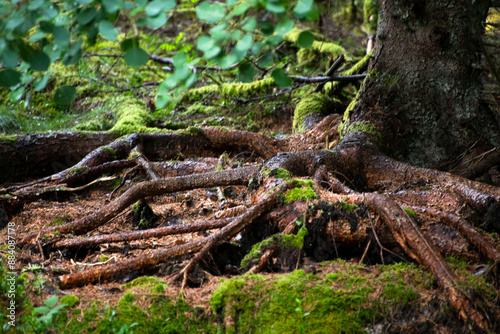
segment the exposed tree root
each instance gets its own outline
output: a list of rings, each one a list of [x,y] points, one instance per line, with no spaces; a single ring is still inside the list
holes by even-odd
[[[65,248],[88,247],[94,247],[100,244],[107,243],[129,241],[159,237],[177,234],[190,233],[205,230],[209,230],[223,227],[230,223],[235,218],[227,218],[223,219],[220,219],[193,223],[156,228],[144,230],[109,234],[96,236],[87,238],[67,239],[59,240],[50,246],[53,248]]]
[[[45,244],[53,248],[91,247],[103,242],[127,241],[216,228],[222,228],[210,236],[182,245],[156,251],[148,255],[99,268],[60,277],[61,289],[113,279],[130,271],[140,271],[185,254],[197,252],[183,269],[174,275],[174,279],[183,277],[183,286],[187,283],[188,274],[198,263],[224,241],[228,241],[259,217],[273,208],[284,191],[296,183],[271,177],[269,171],[279,167],[285,169],[295,176],[313,176],[317,192],[331,201],[363,205],[359,215],[355,212],[347,218],[333,208],[336,218],[329,221],[322,218],[318,210],[314,211],[307,204],[296,202],[269,213],[266,217],[285,235],[295,230],[297,217],[308,216],[304,223],[309,227],[323,219],[322,225],[317,229],[326,243],[333,243],[337,257],[339,247],[347,248],[362,244],[362,262],[372,246],[380,250],[382,263],[384,251],[398,257],[406,255],[427,268],[434,276],[446,295],[451,305],[463,320],[470,321],[483,330],[492,329],[494,325],[484,311],[478,310],[473,300],[457,286],[457,276],[449,267],[442,254],[459,254],[461,246],[454,250],[435,241],[453,237],[452,233],[440,235],[433,230],[425,231],[429,222],[444,221],[453,231],[457,231],[487,259],[499,264],[500,253],[490,236],[478,232],[467,220],[484,214],[492,227],[496,229],[495,221],[500,215],[500,189],[444,172],[414,166],[396,161],[382,154],[362,132],[349,133],[341,143],[330,150],[313,151],[309,150],[275,154],[277,146],[289,145],[292,141],[279,143],[261,136],[235,131],[228,132],[217,129],[204,129],[190,134],[146,135],[134,135],[113,142],[106,148],[100,148],[92,152],[76,165],[86,167],[75,173],[64,171],[25,186],[17,185],[3,191],[29,197],[38,186],[46,190],[71,184],[87,183],[104,173],[127,167],[142,168],[150,180],[134,185],[117,198],[97,211],[73,222],[30,233],[17,243],[20,248],[42,236],[54,234],[83,234],[102,226],[135,202],[150,197],[187,190],[230,185],[247,185],[252,178],[253,187],[259,184],[252,198],[254,206],[247,209],[243,206],[232,211],[247,210],[240,216],[213,221],[79,239],[53,240]],[[237,150],[243,147],[268,158],[262,165],[209,172],[222,163],[215,158],[192,162],[160,163],[149,161],[175,157],[174,151],[185,150],[188,144],[192,152],[219,153],[229,147]],[[315,131],[324,133],[338,117],[330,117],[301,137],[309,143],[330,147],[326,134],[314,142],[307,136]],[[257,264],[249,269],[253,272],[262,271],[278,249],[271,248],[265,251]],[[414,210],[419,213],[419,225],[404,209]],[[437,209],[442,208],[466,216],[468,219]],[[220,210],[220,216],[226,217],[230,214]],[[403,252],[391,250],[397,245]],[[159,150],[162,145],[169,150]]]
[[[38,237],[57,232],[62,233],[84,234],[104,224],[120,212],[137,201],[148,196],[156,196],[169,193],[194,189],[225,185],[243,185],[248,183],[252,175],[258,172],[259,167],[247,167],[243,168],[186,176],[143,182],[134,186],[128,190],[122,195],[96,212],[73,222],[49,228],[45,230],[31,233],[15,244],[22,249],[25,244]]]

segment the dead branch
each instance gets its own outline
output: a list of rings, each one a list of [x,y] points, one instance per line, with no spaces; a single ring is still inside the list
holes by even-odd
[[[149,196],[156,196],[169,193],[207,187],[233,185],[243,185],[248,183],[252,176],[258,172],[261,167],[257,166],[236,169],[186,176],[143,182],[132,187],[119,197],[96,212],[73,222],[31,233],[15,244],[21,248],[26,244],[35,238],[57,232],[64,234],[68,233],[79,234],[83,234],[92,230],[106,223],[118,213],[139,200]]]
[[[226,219],[221,219],[184,224],[177,225],[129,232],[116,233],[105,235],[95,236],[87,238],[69,239],[59,240],[52,245],[53,248],[93,247],[97,245],[105,243],[129,241],[142,239],[142,240],[161,237],[169,235],[197,232],[197,231],[208,230],[224,227],[236,218],[224,218]]]
[[[254,220],[267,211],[277,203],[278,199],[278,195],[285,191],[294,187],[296,183],[290,182],[292,183],[286,183],[282,185],[266,198],[260,201],[245,213],[237,218],[234,219],[234,221],[215,233],[208,237],[209,241],[190,261],[180,272],[173,277],[173,280],[176,280],[182,276],[184,276],[182,286],[184,287],[187,281],[187,275],[203,257],[215,247],[225,240],[228,240],[233,237]]]

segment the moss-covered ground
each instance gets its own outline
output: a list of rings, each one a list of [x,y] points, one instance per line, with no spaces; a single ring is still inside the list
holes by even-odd
[[[13,333],[22,333],[21,326],[29,333],[35,333],[34,328],[54,328],[59,333],[363,333],[378,326],[427,323],[436,322],[446,325],[446,317],[453,312],[442,299],[436,304],[436,285],[434,279],[417,265],[401,263],[390,265],[365,266],[342,260],[317,264],[313,269],[298,270],[285,274],[246,274],[213,282],[205,292],[205,298],[189,298],[190,293],[196,293],[196,289],[174,290],[161,278],[144,276],[122,285],[113,298],[82,299],[74,295],[57,293],[60,301],[52,308],[65,304],[43,327],[40,314],[35,311],[38,306],[29,295],[38,293],[33,290],[33,278],[23,274],[16,282],[17,304],[23,306],[18,309],[17,329],[4,327],[0,332]],[[474,289],[487,299],[495,295],[485,276],[470,274],[467,263],[453,259],[448,260],[461,276],[460,285],[470,290]],[[1,265],[0,287],[3,297],[9,289],[5,268]],[[5,311],[8,302],[7,298],[0,298],[0,308]],[[38,299],[42,301],[50,296],[44,290]],[[3,325],[8,320],[2,310],[0,315]]]

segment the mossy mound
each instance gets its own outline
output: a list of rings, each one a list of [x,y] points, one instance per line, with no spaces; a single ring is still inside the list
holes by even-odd
[[[219,331],[229,333],[362,333],[389,314],[401,314],[400,310],[413,308],[421,297],[417,290],[432,281],[421,271],[412,265],[400,264],[392,266],[381,266],[378,271],[367,270],[363,267],[344,262],[325,263],[325,267],[332,267],[328,274],[314,274],[299,270],[281,276],[267,276],[250,274],[225,280],[212,295],[211,304],[219,316]]]
[[[303,97],[297,105],[294,112],[293,123],[293,130],[297,132],[301,132],[305,130],[304,119],[309,115],[315,113],[324,114],[328,113],[333,106],[333,101],[326,96],[320,93],[316,93]]]

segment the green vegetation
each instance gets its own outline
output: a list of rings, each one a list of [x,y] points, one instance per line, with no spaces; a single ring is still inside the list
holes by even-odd
[[[332,267],[329,274],[308,274],[301,270],[275,277],[251,274],[224,280],[213,294],[211,300],[212,307],[223,320],[218,324],[228,333],[242,332],[247,333],[267,332],[272,333],[324,333],[326,327],[331,333],[363,333],[366,327],[395,312],[398,307],[412,308],[413,303],[419,299],[421,295],[414,289],[421,289],[423,282],[427,283],[429,279],[417,268],[411,265],[407,265],[381,266],[382,274],[368,273],[360,267],[341,261],[330,263],[324,263],[325,267]]]
[[[304,238],[308,233],[307,229],[303,226],[296,235],[276,234],[254,245],[252,249],[244,258],[241,263],[241,268],[248,268],[258,263],[260,258],[266,250],[271,249],[292,249],[296,251],[300,251],[303,248]]]
[[[296,183],[297,187],[289,190],[285,194],[285,203],[289,203],[293,201],[302,201],[306,202],[312,199],[318,198],[318,197],[313,188],[313,182],[310,180],[304,181],[295,179],[290,181]]]

